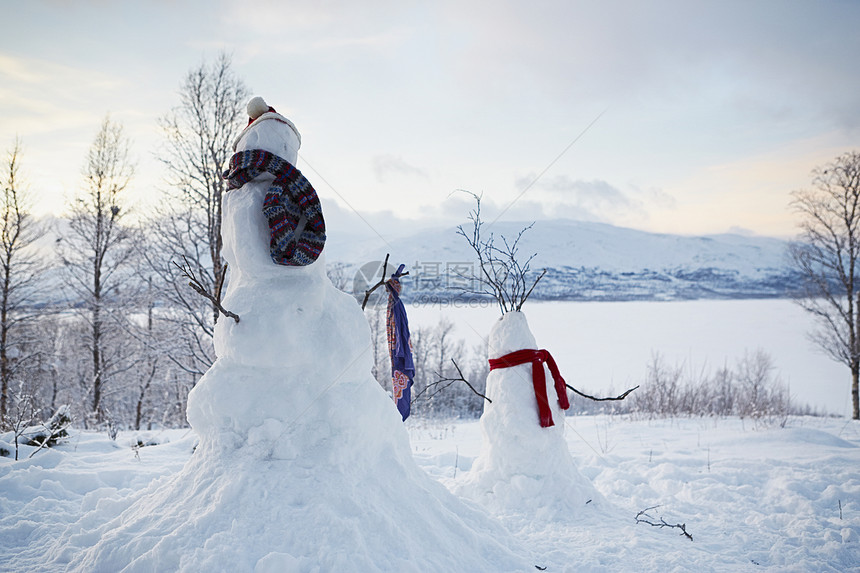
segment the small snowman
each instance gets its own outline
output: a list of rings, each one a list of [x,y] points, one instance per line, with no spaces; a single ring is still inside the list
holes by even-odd
[[[524,313],[519,310],[505,313],[493,326],[488,339],[488,354],[491,370],[487,378],[486,393],[491,402],[486,401],[480,421],[483,439],[483,446],[471,469],[457,486],[458,492],[477,501],[497,514],[518,514],[542,521],[576,519],[602,499],[591,483],[577,469],[564,436],[565,417],[563,412],[568,406],[565,384],[548,351],[539,350]]]

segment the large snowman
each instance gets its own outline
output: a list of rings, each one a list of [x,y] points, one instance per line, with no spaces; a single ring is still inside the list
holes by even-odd
[[[222,316],[215,330],[216,361],[189,395],[187,416],[200,441],[191,459],[180,473],[152,486],[118,518],[95,531],[103,540],[71,563],[71,569],[94,571],[369,572],[533,571],[508,532],[478,510],[461,502],[415,465],[399,412],[373,377],[369,326],[354,298],[335,289],[326,275],[314,195],[302,177],[297,203],[285,205],[292,214],[285,232],[267,210],[276,177],[265,170],[225,195],[223,207],[223,254],[229,269],[223,306],[241,317],[238,322]],[[250,123],[235,143],[236,154],[252,152],[259,158],[277,157],[279,169],[294,168],[301,140],[296,126],[256,97],[249,106]],[[279,258],[298,264],[277,264]]]

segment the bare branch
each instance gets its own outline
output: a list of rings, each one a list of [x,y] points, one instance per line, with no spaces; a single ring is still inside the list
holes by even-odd
[[[387,266],[390,254],[386,254],[382,270],[382,276],[380,280],[369,289],[365,291],[365,295],[361,307],[364,311],[372,293],[382,286],[388,283],[391,279],[387,279]],[[409,272],[404,272],[399,276],[405,276],[409,275]]]
[[[455,378],[445,377],[439,372],[435,372],[437,380],[429,384],[414,397],[412,401],[414,402],[427,391],[431,389],[435,391],[427,397],[428,400],[432,399],[435,395],[452,385],[455,382],[464,382],[472,392],[488,402],[492,403],[491,399],[477,391],[471,383],[464,376],[461,369],[452,357],[451,361],[456,369],[459,376]]]
[[[642,523],[661,528],[667,527],[680,529],[683,535],[693,542],[693,538],[691,534],[687,532],[685,524],[671,524],[666,522],[661,516],[657,522],[654,517],[651,516],[646,513],[659,507],[659,505],[644,509],[637,514],[635,519],[637,524]]]
[[[199,294],[210,300],[215,308],[221,313],[226,316],[234,319],[237,324],[240,320],[239,316],[234,313],[223,308],[219,299],[214,295],[210,294],[200,282],[196,276],[188,260],[184,258],[184,265],[180,265],[174,261],[173,263],[189,281],[188,285]],[[220,295],[220,287],[218,291]]]
[[[382,275],[380,280],[374,285],[369,289],[365,291],[365,295],[362,304],[362,310],[364,310],[371,294],[377,289],[381,286],[385,284],[385,280],[387,272],[387,266],[390,254],[386,254],[382,270]]]
[[[521,310],[522,303],[526,301],[538,283],[547,273],[547,269],[543,269],[541,273],[536,279],[523,298],[522,302],[517,308],[516,310]]]
[[[627,390],[619,396],[613,397],[609,397],[599,398],[588,395],[578,390],[569,384],[565,384],[566,387],[578,395],[593,401],[618,401],[623,400],[631,393],[640,387],[639,385]]]

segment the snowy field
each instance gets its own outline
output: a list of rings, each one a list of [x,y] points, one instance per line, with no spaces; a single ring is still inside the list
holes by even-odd
[[[565,379],[576,387],[606,394],[631,387],[642,382],[653,354],[658,352],[670,365],[683,364],[695,373],[705,368],[713,370],[727,363],[730,367],[748,351],[763,350],[772,358],[778,377],[789,386],[792,400],[834,414],[851,417],[850,372],[847,367],[828,358],[808,340],[807,333],[812,327],[810,316],[788,299],[759,300],[704,300],[677,302],[529,302],[523,308],[538,344],[553,354]],[[443,316],[456,323],[455,337],[464,339],[468,347],[481,344],[486,347],[485,337],[500,314],[496,306],[427,306],[409,305],[408,309],[411,325],[433,326]]]
[[[601,416],[567,417],[564,432],[577,466],[608,502],[573,521],[562,518],[543,522],[525,514],[494,515],[521,542],[530,561],[547,571],[860,571],[860,424],[843,419],[795,418],[784,428],[764,428],[735,419],[688,419],[641,421]],[[177,473],[191,457],[196,440],[193,431],[172,430],[159,433],[121,433],[115,442],[103,434],[75,431],[67,444],[26,459],[32,448],[22,448],[20,461],[0,457],[0,570],[13,572],[64,571],[78,553],[98,543],[98,530],[136,502],[148,484]],[[415,460],[428,474],[452,490],[465,478],[482,445],[480,426],[477,421],[428,423],[411,419],[406,423]],[[671,525],[684,524],[693,541],[684,537],[680,529],[635,523],[638,512],[658,505],[647,515]],[[254,532],[235,531],[232,535],[238,555],[253,545]],[[137,449],[131,447],[140,439],[160,443]],[[291,528],[287,522],[260,524],[270,528]],[[205,512],[187,519],[215,519]]]
[[[604,416],[567,417],[565,431],[568,443],[580,470],[612,506],[606,514],[597,512],[582,523],[552,523],[536,528],[526,514],[499,517],[531,550],[535,564],[555,571],[860,571],[860,449],[860,424],[838,419],[794,418],[786,428],[755,428],[736,419],[698,419],[635,421]],[[410,427],[415,457],[423,468],[448,486],[462,478],[482,445],[478,423],[459,423],[442,426]],[[684,523],[693,540],[688,540],[678,528],[660,528],[635,521],[638,512],[656,506],[648,515],[672,525]]]

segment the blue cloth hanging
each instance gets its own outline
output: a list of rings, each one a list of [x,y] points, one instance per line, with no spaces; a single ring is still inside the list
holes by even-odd
[[[411,390],[415,373],[407,315],[404,305],[399,295],[402,287],[399,280],[403,273],[405,265],[401,265],[386,283],[389,297],[387,311],[387,334],[392,373],[392,395],[404,422],[410,414],[411,398]]]

